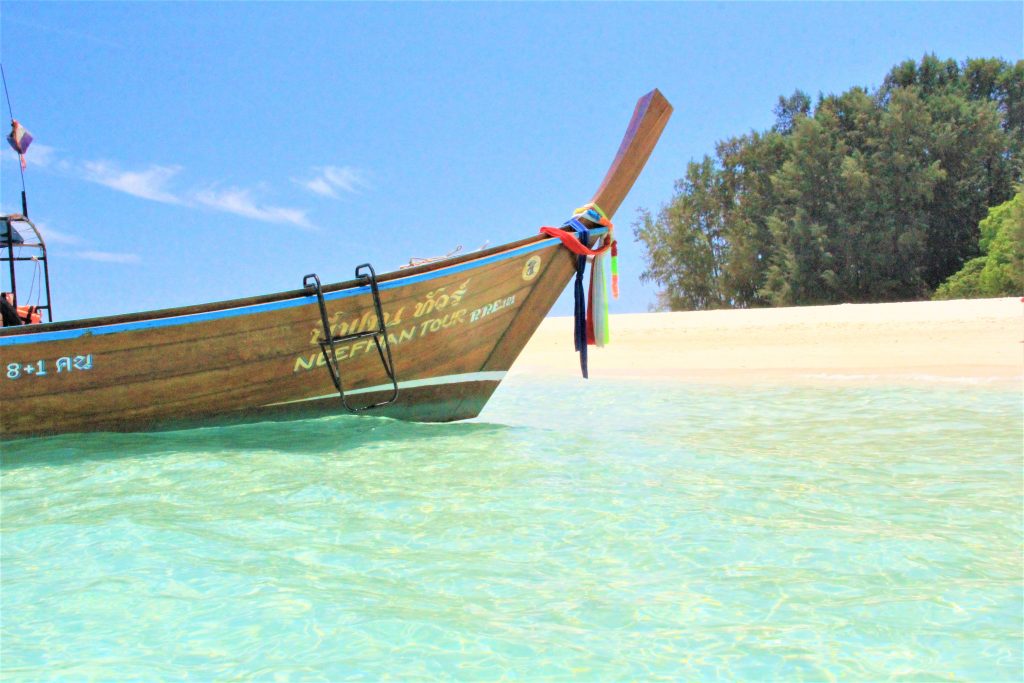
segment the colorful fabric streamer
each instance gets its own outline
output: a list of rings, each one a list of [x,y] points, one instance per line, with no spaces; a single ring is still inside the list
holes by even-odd
[[[601,255],[593,258],[591,274],[590,299],[588,313],[589,328],[588,333],[588,342],[599,347],[603,347],[610,341],[609,334],[608,289],[604,265],[607,255]]]
[[[572,217],[559,228],[547,226],[540,228],[541,233],[561,240],[563,244],[576,255],[576,275],[574,287],[575,318],[574,333],[575,348],[580,354],[581,370],[584,378],[588,377],[587,345],[602,347],[610,342],[608,303],[608,284],[604,265],[607,260],[611,263],[611,287],[613,297],[617,299],[619,294],[617,243],[613,235],[613,224],[596,204],[591,203],[576,209]],[[590,248],[590,230],[581,219],[607,228],[607,232],[597,237],[598,243],[594,248]],[[583,278],[587,262],[592,262],[588,301],[584,291]]]
[[[612,241],[611,246],[611,269],[612,291],[613,298],[617,300],[619,297],[619,284],[618,261],[618,254],[617,241]]]

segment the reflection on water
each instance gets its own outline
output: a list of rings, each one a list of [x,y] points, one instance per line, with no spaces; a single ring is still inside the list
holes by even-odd
[[[698,387],[655,383],[548,381],[511,378],[477,422],[434,426],[348,417],[146,434],[93,434],[4,444],[2,459],[2,607],[0,661],[5,678],[302,678],[571,678],[922,679],[1019,679],[1021,674],[1022,570],[1021,399],[1017,393],[977,387],[885,388]]]

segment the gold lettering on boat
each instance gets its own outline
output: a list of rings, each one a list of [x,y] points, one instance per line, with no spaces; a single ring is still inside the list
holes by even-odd
[[[448,307],[458,305],[468,290],[469,281],[471,280],[467,279],[455,290],[449,294],[447,291],[447,286],[443,286],[427,293],[424,301],[416,303],[414,310],[413,317],[418,318],[436,311],[440,311],[444,310]]]
[[[533,255],[528,259],[524,265],[522,273],[522,279],[525,281],[529,281],[535,278],[540,272],[541,259],[539,255]]]
[[[338,336],[357,333],[377,328],[377,316],[372,310],[364,312],[362,316],[346,320],[341,319],[347,314],[343,311],[337,311],[329,319],[331,336]],[[396,311],[390,312],[384,311],[385,327],[401,325],[403,315],[405,311],[405,305]],[[322,325],[311,330],[310,345],[319,346],[320,341],[324,339]]]
[[[432,319],[425,321],[420,324],[419,334],[420,338],[434,332],[465,322],[467,309],[460,309],[459,311],[447,314],[441,317]]]
[[[468,313],[467,309],[461,309],[435,318],[419,321],[395,332],[388,331],[388,342],[393,347],[433,333],[465,323]],[[353,358],[376,350],[376,345],[372,337],[348,343],[336,345],[335,350],[336,356],[339,361]],[[323,351],[317,350],[294,358],[293,373],[310,370],[316,367],[323,367],[326,363]]]
[[[388,342],[392,347],[469,322],[469,310],[465,308],[454,310],[468,292],[471,278],[468,278],[452,290],[450,285],[443,285],[428,292],[418,301],[411,305],[384,312],[385,327],[388,331]],[[338,310],[328,319],[331,335],[335,337],[376,330],[378,317],[372,309],[354,317],[351,311]],[[311,370],[315,367],[323,367],[326,363],[320,344],[325,339],[322,326],[311,329],[309,344],[317,348],[294,358],[293,373]],[[335,346],[338,361],[349,359],[377,350],[372,337]],[[408,321],[403,319],[409,307],[415,323],[403,326]]]
[[[489,304],[474,310],[470,315],[469,323],[473,323],[481,319],[507,307],[514,305],[516,297],[513,295],[502,299],[498,299]]]

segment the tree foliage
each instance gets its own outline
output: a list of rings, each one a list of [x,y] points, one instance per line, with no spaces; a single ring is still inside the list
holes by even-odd
[[[1024,294],[1024,187],[1020,187],[1014,198],[989,210],[986,218],[979,223],[980,247],[984,255],[969,260],[963,268],[938,287],[933,298],[942,299],[1017,296]]]
[[[979,225],[988,208],[1011,198],[1024,166],[1024,60],[1013,64],[997,59],[973,59],[961,64],[930,55],[896,65],[874,91],[856,87],[838,95],[819,95],[815,104],[802,90],[778,99],[772,129],[718,142],[714,155],[688,164],[684,178],[676,183],[674,196],[655,216],[645,210],[633,228],[646,250],[647,268],[643,277],[661,286],[660,305],[676,310],[923,299],[981,253]]]

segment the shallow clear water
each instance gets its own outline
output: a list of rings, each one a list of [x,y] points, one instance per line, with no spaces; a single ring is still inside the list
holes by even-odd
[[[1022,403],[1019,391],[972,387],[707,387],[666,384],[510,378],[477,422],[434,426],[345,417],[142,435],[87,435],[5,444],[2,457],[0,662],[4,679],[293,679],[300,680],[457,678],[702,679],[925,679],[1020,680],[1022,673]]]

